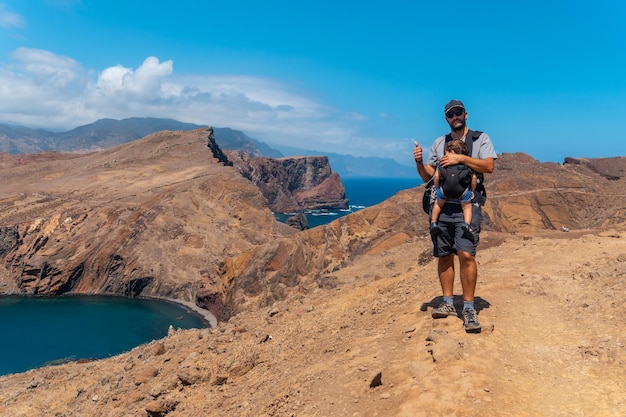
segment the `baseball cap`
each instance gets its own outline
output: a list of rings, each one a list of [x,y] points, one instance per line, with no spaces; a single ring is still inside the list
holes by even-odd
[[[450,100],[445,106],[444,114],[445,113],[446,113],[450,110],[457,107],[463,108],[465,110],[464,104],[459,100]]]

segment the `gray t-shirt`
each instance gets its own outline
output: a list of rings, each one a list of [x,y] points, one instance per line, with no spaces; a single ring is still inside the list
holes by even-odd
[[[472,157],[479,159],[492,158],[497,159],[497,155],[490,138],[484,131],[473,143],[472,148]],[[436,167],[443,156],[445,151],[445,135],[437,138],[434,142],[430,149],[428,158],[426,164],[431,165]]]

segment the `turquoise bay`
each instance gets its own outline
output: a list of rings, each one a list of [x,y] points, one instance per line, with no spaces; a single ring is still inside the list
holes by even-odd
[[[43,297],[0,297],[0,329],[2,329],[2,341],[0,345],[0,375],[21,372],[49,364],[81,359],[98,359],[116,355],[129,350],[141,344],[166,336],[170,325],[176,328],[200,328],[206,326],[200,317],[175,304],[163,301],[96,296]]]

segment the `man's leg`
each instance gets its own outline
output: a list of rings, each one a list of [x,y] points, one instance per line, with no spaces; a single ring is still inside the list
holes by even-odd
[[[477,280],[477,267],[474,255],[467,252],[459,251],[458,253],[460,264],[460,276],[463,292],[464,307],[462,314],[464,322],[464,327],[467,332],[480,332],[481,326],[477,318],[477,313],[474,307],[474,298]]]
[[[462,285],[463,297],[463,301],[473,301],[474,299],[477,280],[477,264],[474,256],[467,252],[459,251],[458,253],[460,268],[460,280]]]
[[[453,296],[453,290],[455,274],[454,265],[454,253],[443,257],[438,258],[438,274],[442,290],[442,296]]]
[[[446,256],[438,258],[438,274],[442,290],[442,293],[444,300],[439,306],[433,309],[431,314],[433,318],[444,318],[452,315],[457,316],[456,310],[453,304],[453,288],[455,275],[454,264],[454,253]]]

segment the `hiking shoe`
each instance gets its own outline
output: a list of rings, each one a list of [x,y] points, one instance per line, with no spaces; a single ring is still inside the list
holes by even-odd
[[[464,323],[464,327],[467,332],[480,332],[481,326],[477,318],[477,313],[475,309],[464,309],[462,313]]]
[[[429,229],[430,233],[433,238],[435,237],[440,233],[441,229],[437,223],[436,222],[432,222],[434,223],[431,223]]]
[[[476,239],[476,237],[469,224],[468,223],[464,223],[460,226],[463,231],[463,236],[467,239],[475,243]]]
[[[456,309],[453,304],[448,304],[444,302],[443,301],[440,305],[432,310],[431,314],[433,318],[444,318],[450,316],[450,315],[457,316],[457,312]]]

